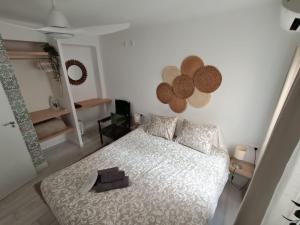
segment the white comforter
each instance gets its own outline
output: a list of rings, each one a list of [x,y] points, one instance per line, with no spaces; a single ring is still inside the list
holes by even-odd
[[[149,135],[141,129],[137,129],[119,140],[67,168],[55,173],[44,180],[41,187],[43,195],[61,225],[172,225],[206,225],[214,213],[220,195],[228,178],[228,166],[229,160],[228,153],[224,150],[215,148],[210,156],[171,141]],[[88,175],[94,170],[114,167],[115,165],[126,172],[130,179],[130,186],[127,188],[114,190],[102,193],[96,193],[92,191],[86,194],[80,194],[78,190]]]

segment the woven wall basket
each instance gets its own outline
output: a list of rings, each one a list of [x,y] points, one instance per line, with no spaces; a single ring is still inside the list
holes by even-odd
[[[175,66],[168,66],[164,68],[162,72],[162,78],[163,82],[165,82],[171,85],[172,85],[172,84],[174,80],[177,76],[181,75],[181,71]]]
[[[204,66],[197,70],[194,76],[194,83],[196,88],[200,91],[206,93],[211,93],[218,89],[221,84],[222,80],[222,78],[221,74],[217,68],[213,66]]]
[[[159,86],[158,86],[156,91],[157,97],[162,103],[167,104],[169,103],[174,96],[174,95],[171,85],[170,85],[167,83],[160,83]]]
[[[192,80],[189,76],[183,75],[176,77],[174,81],[173,82],[173,91],[174,93],[177,97],[185,99],[191,96],[192,96],[193,93],[195,88],[194,89],[194,85],[193,78]]]
[[[211,98],[211,94],[209,93],[205,93],[201,92],[196,89],[195,90],[192,96],[187,99],[188,102],[192,107],[196,108],[200,108],[205,106],[210,102]]]
[[[175,96],[169,103],[169,105],[172,111],[177,112],[175,113],[180,113],[184,111],[185,111],[185,110],[187,106],[187,101],[184,99],[179,98]]]
[[[175,66],[167,66],[163,69],[162,73],[162,77],[163,83],[160,83],[156,90],[156,94],[158,99],[164,104],[168,104],[172,111],[178,113],[182,113],[186,109],[188,104],[195,108],[200,108],[206,106],[210,102],[212,95],[211,93],[218,89],[222,82],[222,75],[216,67],[212,66],[205,66],[203,61],[200,57],[193,55],[187,57],[182,61],[180,70]]]
[[[188,75],[192,79],[196,71],[200,68],[204,66],[202,59],[197,56],[188,56],[188,57],[184,59],[181,65],[181,73],[184,75]]]

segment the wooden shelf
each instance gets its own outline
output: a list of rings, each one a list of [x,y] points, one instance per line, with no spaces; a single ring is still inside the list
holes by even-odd
[[[76,102],[82,106],[82,107],[75,109],[77,110],[81,110],[94,107],[99,105],[108,104],[112,102],[112,100],[110,99],[105,99],[97,98],[93,98],[95,99],[90,99],[78,102]]]
[[[253,175],[255,167],[254,164],[249,162],[239,160],[235,159],[237,158],[231,157],[230,162],[230,172],[233,172],[235,169],[235,173],[240,175],[249,179],[251,179]],[[239,166],[240,167],[236,169],[231,165],[235,165],[233,164],[238,164]]]
[[[74,130],[75,129],[71,127],[67,127],[66,129],[56,132],[50,135],[39,140],[41,142],[43,142],[53,138],[62,134],[67,133],[68,133]]]
[[[42,110],[37,111],[33,112],[30,113],[31,121],[32,119],[33,124],[36,124],[40,122],[45,121],[50,119],[59,117],[65,115],[69,114],[68,110],[64,109],[56,110],[49,108],[48,109]]]
[[[49,57],[49,56],[47,52],[39,51],[9,51],[7,52],[10,59],[34,59],[38,58],[39,59],[44,59],[42,58],[48,59]]]

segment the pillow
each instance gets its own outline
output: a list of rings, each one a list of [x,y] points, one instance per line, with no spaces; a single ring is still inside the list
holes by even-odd
[[[115,125],[119,126],[125,123],[127,118],[126,117],[126,116],[118,114],[112,113],[111,114],[111,123]]]
[[[146,130],[149,134],[167,139],[168,140],[172,140],[175,130],[177,121],[177,117],[166,117],[162,116],[152,115],[151,118],[150,123],[146,128]]]
[[[177,142],[181,144],[201,152],[206,154],[210,154],[212,147],[213,140],[215,136],[217,131],[217,127],[213,125],[207,124],[203,124],[199,125],[186,120],[183,121],[183,122],[181,131],[176,139]]]

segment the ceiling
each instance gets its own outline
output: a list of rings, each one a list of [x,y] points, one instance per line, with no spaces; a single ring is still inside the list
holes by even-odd
[[[254,7],[273,2],[277,2],[280,0],[56,0],[57,8],[61,10],[66,16],[73,27],[77,27],[91,25],[100,25],[116,23],[130,22],[134,25],[146,25],[164,23],[190,19],[217,13],[242,9],[247,8]],[[6,19],[17,20],[25,22],[43,24],[46,20],[46,16],[51,8],[51,0],[0,0],[0,17]]]

